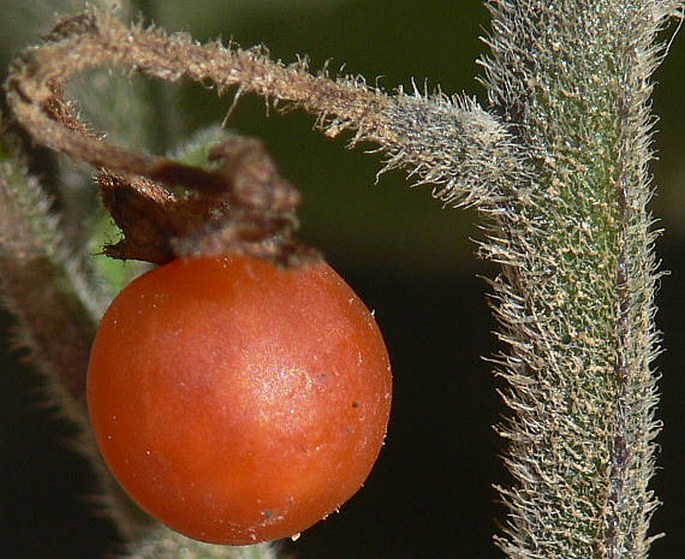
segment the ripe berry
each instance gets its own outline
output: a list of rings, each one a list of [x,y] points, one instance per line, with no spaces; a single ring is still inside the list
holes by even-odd
[[[93,345],[88,372],[88,405],[95,436],[104,459],[123,488],[144,510],[179,532],[196,539],[214,543],[240,545],[293,536],[334,511],[361,487],[377,458],[386,433],[391,401],[391,372],[386,348],[372,315],[347,284],[325,263],[286,270],[252,256],[177,259],[142,276],[122,291],[105,314]]]

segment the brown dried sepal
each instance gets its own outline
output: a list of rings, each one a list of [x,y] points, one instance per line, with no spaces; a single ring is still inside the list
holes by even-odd
[[[126,177],[103,171],[99,179],[104,205],[124,234],[123,240],[105,247],[105,253],[114,258],[143,260],[160,264],[179,256],[216,255],[239,252],[269,259],[286,266],[300,265],[320,257],[318,253],[296,241],[293,236],[298,225],[294,212],[300,200],[299,192],[280,175],[260,140],[252,138],[232,137],[214,147],[209,154],[209,160],[214,163],[214,169],[207,170],[159,158],[147,174],[154,179],[136,176]],[[183,185],[178,189],[168,188],[162,183]]]
[[[127,178],[108,172],[102,172],[98,180],[100,187],[103,203],[123,233],[123,237],[117,244],[104,246],[104,253],[113,258],[143,260],[157,264],[161,264],[174,258],[175,254],[171,246],[171,239],[200,225],[203,212],[202,204],[193,204],[193,199],[185,201],[159,184],[142,177]]]

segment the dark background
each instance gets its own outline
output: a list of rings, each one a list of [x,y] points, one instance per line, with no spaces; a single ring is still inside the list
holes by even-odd
[[[498,456],[502,446],[492,429],[503,411],[488,364],[480,358],[494,352],[493,323],[485,302],[486,283],[477,276],[493,277],[497,269],[473,257],[473,238],[480,238],[474,212],[441,209],[426,189],[408,190],[402,172],[388,173],[374,186],[380,157],[344,149],[345,139],[331,141],[312,129],[312,118],[300,113],[266,116],[263,101],[246,96],[234,112],[228,125],[240,132],[263,137],[284,174],[304,193],[303,237],[324,250],[328,259],[376,312],[394,363],[395,399],[387,445],[366,487],[336,515],[306,532],[293,548],[295,558],[359,558],[498,557],[490,538],[503,514],[491,484],[508,482]],[[478,0],[386,0],[214,1],[166,2],[140,4],[166,28],[189,30],[199,39],[231,37],[244,46],[266,43],[273,57],[292,62],[297,54],[310,54],[314,70],[330,57],[332,70],[345,63],[345,72],[362,74],[389,90],[428,78],[430,88],[440,83],[446,92],[468,91],[483,100],[483,88],[473,80],[480,72],[474,60],[486,50],[478,38],[487,27],[487,13]],[[92,481],[84,463],[67,449],[70,427],[55,419],[53,411],[40,407],[40,382],[3,343],[0,379],[0,559],[95,558],[101,556],[112,534],[104,522],[89,514],[88,495]],[[653,546],[653,559],[683,557],[685,534],[679,522],[685,513],[685,493],[683,484],[685,415],[681,410],[685,391],[681,364],[685,358],[685,319],[682,290],[685,285],[685,161],[682,129],[685,85],[685,37],[680,36],[656,77],[654,112],[661,116],[654,142],[659,158],[653,165],[658,193],[651,207],[664,230],[657,247],[668,275],[661,282],[658,322],[667,351],[660,356],[662,402],[658,416],[664,420],[658,474],[652,485],[664,503],[655,515],[651,530],[668,534]],[[49,14],[67,2],[28,3],[5,0],[0,25],[1,67],[50,22]],[[199,87],[187,85],[170,93],[182,108],[170,124],[153,130],[163,146],[164,139],[223,119],[231,102]],[[6,317],[1,324],[5,334],[12,325]]]

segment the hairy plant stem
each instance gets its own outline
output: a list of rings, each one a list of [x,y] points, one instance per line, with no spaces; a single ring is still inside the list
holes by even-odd
[[[208,544],[190,539],[172,531],[165,527],[158,527],[139,542],[132,546],[127,559],[262,559],[277,559],[277,552],[275,547],[269,544],[260,544],[249,546],[224,546],[212,544]]]
[[[29,175],[16,146],[12,144],[8,136],[0,139],[0,270],[0,297],[4,306],[12,312],[16,320],[15,346],[29,351],[28,357],[45,381],[44,401],[79,429],[78,436],[71,445],[90,461],[100,478],[99,493],[91,502],[109,516],[123,538],[131,538],[149,523],[122,492],[106,470],[98,455],[86,414],[86,372],[91,344],[100,318],[112,296],[98,279],[90,259],[70,249],[59,229],[59,221],[51,209],[51,204],[36,178]]]
[[[5,304],[19,320],[18,345],[31,349],[33,359],[43,369],[48,370],[61,381],[58,386],[67,400],[75,403],[69,406],[75,416],[81,416],[85,402],[85,382],[83,370],[87,363],[89,349],[101,314],[104,310],[103,294],[91,289],[92,282],[87,277],[88,266],[75,254],[71,254],[59,232],[57,219],[50,212],[50,203],[36,179],[28,174],[15,147],[8,143],[0,146],[0,266],[3,271],[0,285]],[[63,343],[55,344],[54,339],[62,339]]]
[[[160,161],[153,156],[93,141],[66,128],[50,114],[50,104],[61,85],[80,71],[116,62],[166,81],[175,81],[183,76],[201,83],[213,82],[220,94],[237,85],[236,98],[246,92],[253,92],[272,100],[275,106],[300,107],[317,115],[319,124],[330,137],[354,129],[353,144],[361,141],[377,143],[389,156],[385,169],[408,167],[419,182],[436,185],[434,195],[449,205],[475,205],[499,198],[509,180],[519,172],[519,161],[507,130],[469,98],[448,97],[440,93],[428,98],[415,91],[413,96],[402,94],[392,98],[367,86],[363,78],[351,76],[332,81],[325,72],[315,76],[308,73],[305,60],[288,66],[270,60],[265,49],[244,50],[224,47],[219,43],[200,45],[184,34],[169,35],[160,29],[127,28],[108,13],[91,11],[83,15],[63,20],[40,48],[27,51],[24,57],[16,62],[7,83],[8,100],[23,125],[43,143],[94,166],[149,176]]]
[[[169,35],[158,29],[127,28],[107,13],[92,11],[63,21],[42,47],[28,51],[15,65],[7,85],[9,103],[19,121],[40,142],[98,167],[155,177],[161,158],[104,143],[84,132],[78,122],[57,118],[54,100],[67,79],[86,69],[115,62],[170,82],[184,76],[199,82],[213,81],[220,94],[235,85],[238,95],[253,91],[283,108],[300,107],[316,115],[318,124],[329,136],[352,130],[352,142],[374,142],[389,156],[385,168],[404,167],[417,182],[434,184],[434,196],[450,206],[478,206],[486,219],[486,239],[480,244],[481,255],[502,265],[502,272],[492,282],[492,304],[505,348],[496,359],[498,373],[508,382],[501,394],[513,414],[499,430],[508,442],[506,461],[513,477],[512,486],[499,488],[510,510],[507,525],[496,541],[510,558],[646,558],[651,541],[647,528],[657,500],[647,486],[654,472],[657,390],[651,363],[659,347],[654,322],[654,291],[658,276],[653,250],[655,234],[647,207],[651,194],[649,166],[652,117],[649,111],[650,77],[665,52],[656,35],[683,7],[680,0],[562,0],[552,3],[535,0],[492,0],[491,56],[483,59],[490,112],[469,98],[415,93],[389,96],[355,76],[332,80],[325,72],[311,76],[304,61],[288,66],[270,60],[263,49],[243,50],[218,44],[199,45],[183,34]]]
[[[651,117],[649,113],[650,78],[664,50],[655,43],[656,35],[681,6],[679,2],[645,0],[576,2],[565,0],[551,4],[529,1],[490,1],[493,16],[492,57],[484,60],[491,107],[516,130],[534,176],[514,188],[526,196],[512,199],[508,210],[495,215],[490,238],[483,246],[484,254],[503,263],[503,272],[494,282],[493,307],[501,325],[500,337],[509,347],[499,359],[500,373],[510,384],[504,398],[514,414],[500,432],[510,442],[506,461],[515,481],[513,487],[500,489],[510,509],[509,525],[498,542],[509,557],[644,558],[649,549],[648,523],[657,502],[647,485],[654,472],[654,439],[660,426],[654,415],[657,402],[656,375],[650,367],[658,342],[653,320],[656,271],[650,215],[645,207],[651,195],[649,170]]]

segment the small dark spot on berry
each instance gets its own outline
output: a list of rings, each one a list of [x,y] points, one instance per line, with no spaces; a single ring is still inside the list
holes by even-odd
[[[354,408],[358,408],[360,407],[360,403],[356,401],[353,401],[352,403],[352,407]]]

